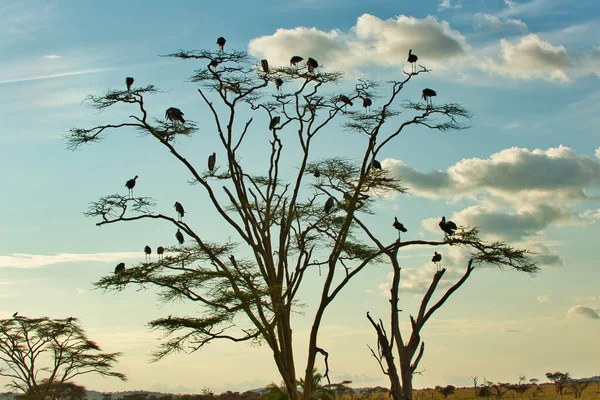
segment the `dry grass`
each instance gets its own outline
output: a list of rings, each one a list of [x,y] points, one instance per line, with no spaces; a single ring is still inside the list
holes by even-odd
[[[538,385],[543,390],[534,398],[537,400],[571,400],[575,398],[572,393],[563,393],[562,398],[556,393],[554,385],[548,384]],[[458,388],[455,394],[448,396],[448,400],[482,400],[485,398],[475,397],[473,388]],[[442,400],[443,396],[438,392],[430,389],[419,390],[414,392],[413,400]],[[600,400],[600,388],[598,384],[593,383],[585,390],[579,400]],[[531,395],[532,389],[524,393],[522,397],[516,393],[510,392],[504,395],[504,400],[532,400],[534,399]],[[496,396],[487,398],[491,400],[496,399]]]

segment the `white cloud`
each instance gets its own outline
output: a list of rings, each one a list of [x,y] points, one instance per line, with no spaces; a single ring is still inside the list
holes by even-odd
[[[1,80],[0,79],[0,84],[23,82],[36,80],[51,79],[72,76],[87,74],[97,73],[107,71],[113,68],[96,68],[92,69],[88,69],[55,73],[35,75],[33,76],[17,77]]]
[[[438,7],[438,11],[442,11],[448,9],[458,9],[462,7],[462,5],[458,2],[452,4],[452,0],[443,0],[439,3]]]
[[[531,34],[521,37],[517,43],[512,43],[505,39],[501,39],[499,44],[500,60],[490,58],[484,61],[480,65],[482,69],[495,73],[517,79],[540,79],[565,83],[570,81],[569,70],[573,65],[572,61],[564,46],[555,46],[541,39],[536,34]]]
[[[600,309],[595,309],[578,305],[568,309],[567,316],[571,317],[575,317],[593,319],[600,319]]]
[[[474,16],[475,21],[474,26],[476,31],[495,31],[493,32],[508,30],[515,30],[521,32],[527,32],[527,26],[522,20],[505,17],[501,17],[494,15],[482,13],[476,13]]]
[[[86,291],[80,288],[77,288],[75,289],[78,294],[85,294],[86,292]]]
[[[541,295],[537,297],[537,300],[541,303],[550,304],[554,304],[548,295]]]
[[[59,253],[55,255],[40,255],[15,253],[7,256],[0,256],[0,268],[37,268],[62,263],[87,262],[119,262],[126,259],[141,259],[140,252],[117,252],[115,253],[95,253],[85,254],[63,253]]]
[[[46,59],[57,59],[62,58],[61,56],[54,54],[50,54],[48,55],[44,55],[43,58]]]
[[[326,32],[313,28],[299,27],[292,29],[279,29],[272,35],[252,39],[249,45],[249,52],[256,57],[266,58],[275,65],[288,65],[290,57],[296,54],[306,58],[310,56],[316,59],[327,69],[336,69],[351,70],[358,67],[381,66],[398,67],[405,66],[408,51],[411,47],[426,66],[442,66],[445,61],[465,54],[469,47],[464,36],[454,29],[445,21],[438,21],[435,17],[417,18],[401,15],[384,21],[370,14],[363,14],[357,20],[357,24],[347,33],[336,30]]]
[[[519,3],[515,1],[508,0],[504,0],[504,2],[508,7],[500,13],[501,16],[516,15],[536,15],[543,11],[547,11],[555,5],[560,3],[563,0],[531,0],[533,1]]]

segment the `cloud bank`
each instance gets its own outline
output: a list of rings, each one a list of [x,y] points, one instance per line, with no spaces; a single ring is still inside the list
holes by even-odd
[[[9,255],[0,256],[0,268],[22,268],[26,269],[37,268],[56,264],[86,262],[120,262],[127,259],[137,259],[141,258],[140,252],[117,252],[113,253],[92,253],[86,254],[64,253],[59,253],[55,255],[46,255],[24,254],[16,253]]]

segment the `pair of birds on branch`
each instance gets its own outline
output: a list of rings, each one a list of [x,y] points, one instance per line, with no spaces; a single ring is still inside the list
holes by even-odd
[[[165,118],[173,122],[177,121],[178,122],[185,123],[185,119],[183,117],[184,113],[179,109],[174,107],[171,107],[166,110]],[[125,81],[128,93],[131,93],[131,89],[134,82],[135,81],[133,77],[126,77]]]
[[[453,236],[455,232],[458,228],[454,222],[450,220],[446,220],[444,215],[438,225],[443,232],[444,230],[445,236]],[[407,230],[402,223],[398,221],[397,217],[394,217],[393,227],[398,230],[399,236],[400,241],[400,232],[407,232]]]
[[[144,248],[144,252],[146,257],[146,262],[151,261],[151,257],[152,251],[151,247],[148,245],[147,244]],[[158,246],[156,252],[159,257],[159,261],[162,258],[165,251],[164,247],[162,246]]]

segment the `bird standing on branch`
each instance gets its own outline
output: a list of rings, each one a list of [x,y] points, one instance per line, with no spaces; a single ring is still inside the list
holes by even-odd
[[[261,62],[261,67],[264,73],[268,73],[269,71],[269,67],[268,60],[264,59],[262,59]]]
[[[125,269],[125,264],[124,262],[120,262],[115,268],[114,272],[115,274],[119,274],[124,272],[126,268]]]
[[[280,123],[280,116],[276,116],[272,118],[270,122],[269,129],[272,130]]]
[[[144,249],[144,251],[146,258],[146,262],[152,261],[151,260],[151,255],[152,251],[150,246],[148,245],[146,245]]]
[[[226,41],[227,40],[223,37],[219,37],[217,40],[216,44],[219,46],[220,51],[223,51]]]
[[[215,168],[216,160],[216,154],[214,151],[213,154],[209,156],[208,161],[208,168],[210,172],[213,172]]]
[[[310,57],[309,57],[307,61],[307,64],[308,72],[312,72],[311,73],[319,66],[318,62],[314,59]]]
[[[353,104],[349,97],[348,97],[344,95],[340,95],[338,99],[338,100],[344,104],[344,108],[345,107],[349,105],[349,106],[353,106]]]
[[[277,90],[280,91],[280,89],[284,82],[283,81],[281,78],[276,78],[275,81],[275,85]]]
[[[380,162],[378,160],[374,159],[373,159],[371,163],[371,167],[372,165],[373,169],[377,169],[382,170],[382,166]]]
[[[394,220],[393,227],[398,230],[398,241],[402,240],[401,239],[401,232],[407,232],[407,230],[403,224],[397,220],[397,217],[394,217]]]
[[[159,259],[160,260],[163,256],[165,250],[163,246],[159,246],[156,251]]]
[[[177,200],[174,205],[174,207],[178,215],[178,221],[181,221],[184,216],[185,212],[184,208],[181,203],[180,204]]]
[[[127,77],[125,83],[126,81],[126,85],[128,93],[132,92],[131,91],[131,88],[134,82],[134,78],[132,77]]]
[[[434,256],[432,257],[432,261],[436,266],[437,267],[436,270],[439,271],[439,269],[441,266],[442,255],[436,252],[434,252]]]
[[[412,49],[410,49],[408,54],[408,58],[407,60],[410,64],[411,62],[412,69],[412,73],[415,73],[416,71],[416,63],[418,59],[418,57],[417,55],[412,53]]]
[[[185,119],[183,118],[183,114],[180,109],[173,107],[171,107],[167,109],[165,114],[165,118],[173,122],[178,121],[182,123],[185,123]]]
[[[432,105],[432,100],[431,98],[437,95],[436,91],[433,90],[428,88],[424,88],[422,92],[422,96],[423,100],[425,100],[427,105]]]
[[[137,175],[132,179],[128,180],[125,185],[129,190],[130,198],[133,198],[133,188],[135,187],[137,178],[138,178],[138,175]]]
[[[439,224],[440,228],[444,231],[446,235],[451,236],[455,235],[454,234],[456,229],[458,229],[457,225],[452,221],[446,221],[445,216],[443,216]]]
[[[372,100],[370,98],[366,97],[364,97],[363,100],[363,107],[368,111],[372,104]]]
[[[294,66],[297,67],[297,64],[302,61],[303,61],[303,57],[299,56],[293,56],[290,60],[290,66]]]
[[[327,213],[329,213],[331,210],[334,204],[334,199],[331,195],[326,202],[324,207],[324,211]]]
[[[180,229],[178,229],[175,236],[180,245],[183,245],[184,241],[184,237]]]

